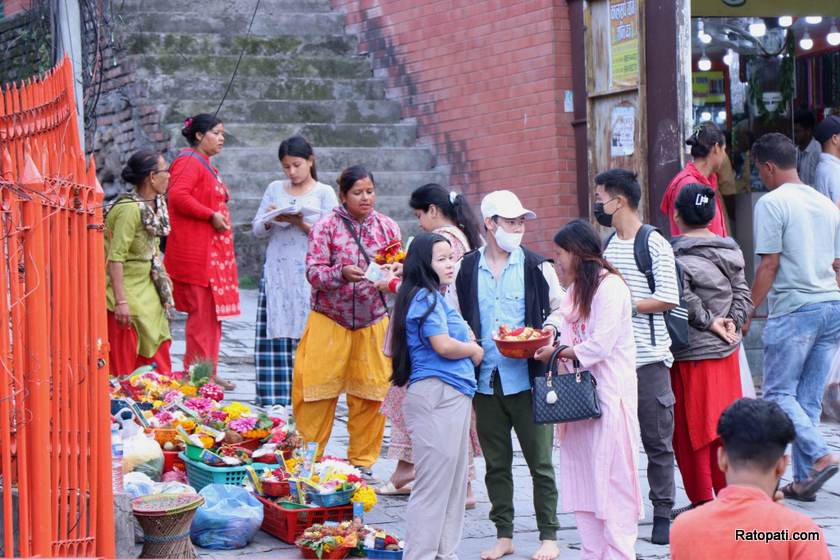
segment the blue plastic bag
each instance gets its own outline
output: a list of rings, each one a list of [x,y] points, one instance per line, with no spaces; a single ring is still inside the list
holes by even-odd
[[[205,504],[199,508],[192,522],[190,533],[193,543],[198,546],[211,549],[236,549],[245,547],[249,544],[262,524],[263,518],[263,505],[250,492],[239,486],[211,484],[202,489],[199,494],[205,498]]]

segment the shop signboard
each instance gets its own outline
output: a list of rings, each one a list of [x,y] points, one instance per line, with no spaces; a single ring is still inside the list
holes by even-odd
[[[610,56],[610,86],[616,88],[637,86],[639,77],[639,28],[638,5],[637,0],[609,0],[610,38],[609,42]]]

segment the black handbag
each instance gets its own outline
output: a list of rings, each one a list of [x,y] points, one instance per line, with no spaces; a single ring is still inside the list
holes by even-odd
[[[561,346],[553,351],[545,376],[535,376],[532,390],[532,401],[533,419],[535,424],[563,423],[595,418],[599,418],[601,414],[600,402],[596,390],[597,383],[590,371],[579,371],[579,361],[574,361],[575,373],[558,373],[561,371],[558,363],[560,352],[568,346]]]

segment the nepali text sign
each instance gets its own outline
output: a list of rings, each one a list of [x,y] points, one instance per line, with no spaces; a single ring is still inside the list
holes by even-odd
[[[637,0],[609,0],[610,35],[610,87],[621,87],[634,86],[638,84],[639,70],[639,34],[638,7]]]

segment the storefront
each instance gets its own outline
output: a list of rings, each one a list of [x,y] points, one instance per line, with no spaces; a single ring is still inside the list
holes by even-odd
[[[719,174],[720,190],[725,202],[732,234],[740,243],[752,267],[753,206],[766,190],[750,161],[749,152],[752,142],[766,132],[780,132],[794,140],[800,150],[800,175],[807,184],[813,182],[813,168],[808,163],[821,149],[811,136],[812,127],[830,114],[840,113],[840,2],[803,2],[798,6],[791,2],[699,0],[691,4],[690,35],[691,54],[689,71],[691,76],[690,127],[709,120],[727,132],[730,167]]]
[[[753,253],[753,206],[766,191],[748,157],[753,141],[766,132],[775,131],[788,135],[805,149],[811,141],[801,122],[822,120],[827,114],[840,114],[840,3],[836,0],[810,0],[796,3],[789,0],[675,0],[661,3],[648,0],[568,0],[573,48],[574,103],[580,215],[591,216],[593,176],[614,166],[636,170],[643,188],[642,214],[645,220],[668,232],[668,218],[658,209],[668,184],[690,158],[685,142],[699,123],[711,120],[727,133],[731,170],[721,171],[721,189],[732,234],[740,243],[747,261],[747,275],[751,282],[756,262]],[[754,374],[761,371],[760,331],[763,321],[756,321],[746,344]]]

